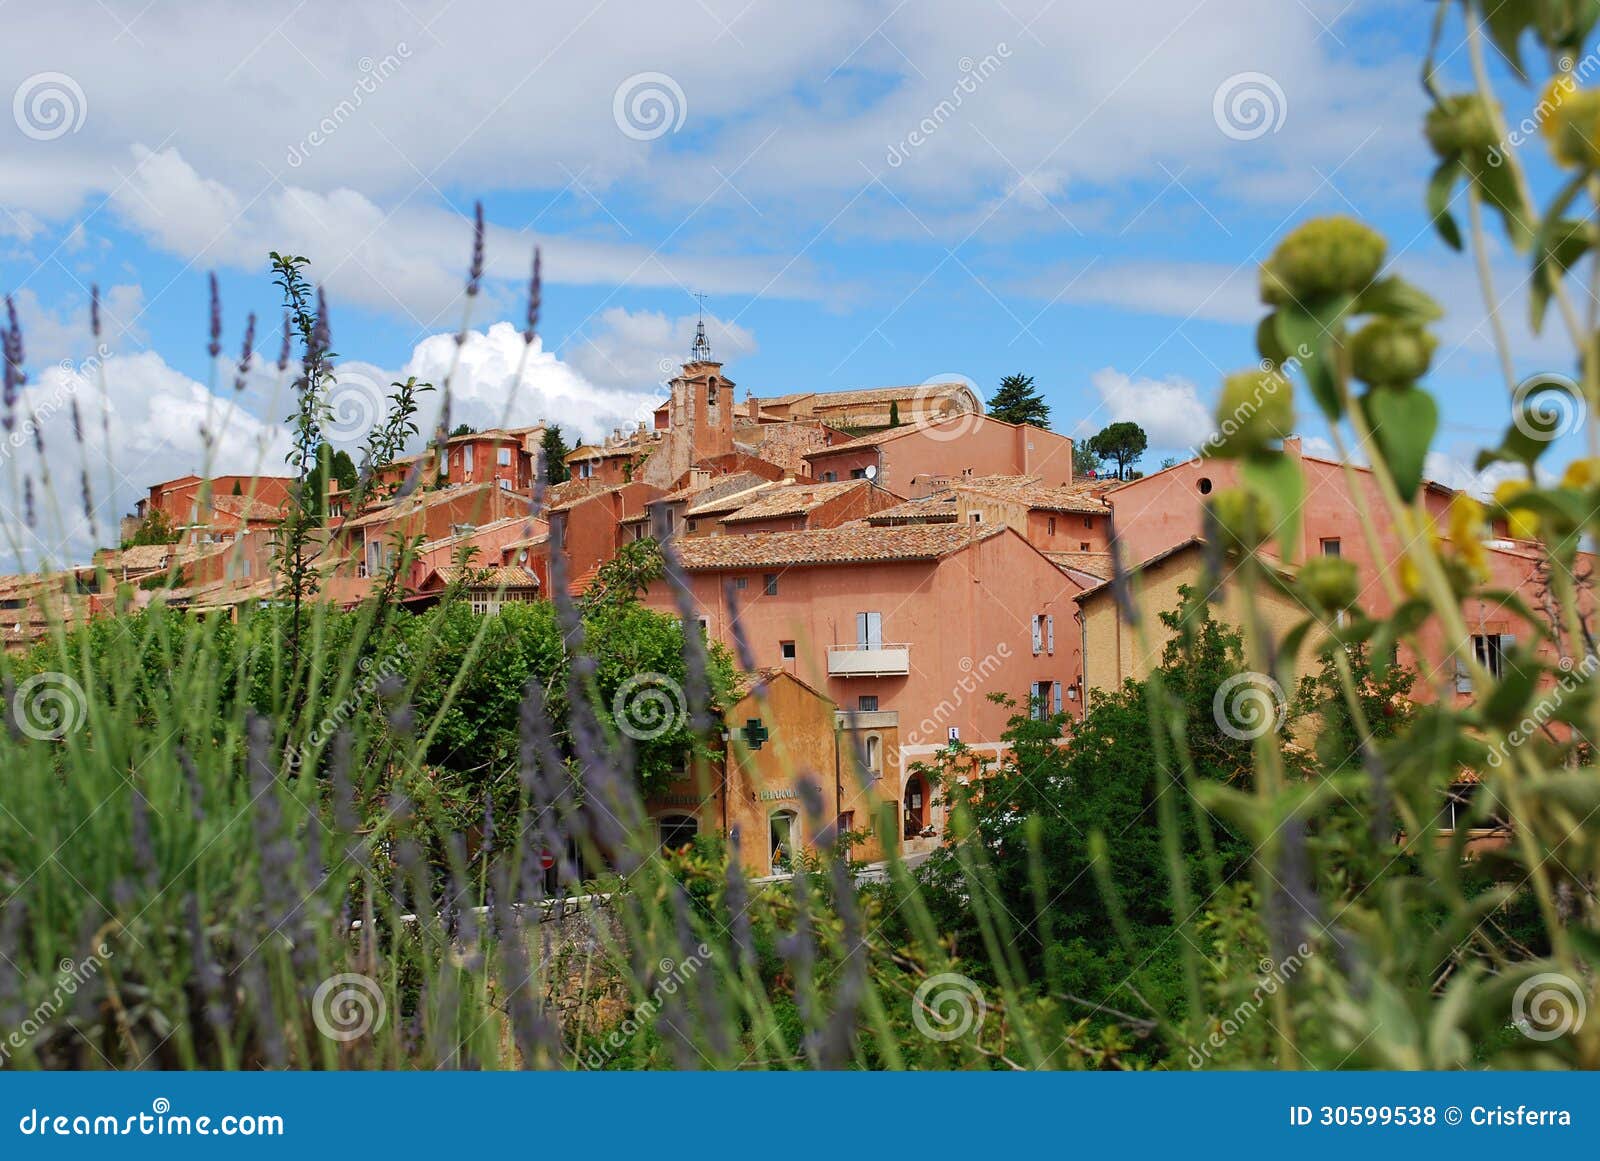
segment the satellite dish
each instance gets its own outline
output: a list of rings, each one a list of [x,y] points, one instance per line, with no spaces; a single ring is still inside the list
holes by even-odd
[[[869,480],[875,480],[878,474],[878,468],[874,465],[870,465],[865,468],[865,477]]]

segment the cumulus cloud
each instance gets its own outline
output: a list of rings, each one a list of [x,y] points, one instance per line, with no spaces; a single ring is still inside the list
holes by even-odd
[[[1108,366],[1091,376],[1091,384],[1100,397],[1099,405],[1078,426],[1078,435],[1089,435],[1110,423],[1128,421],[1136,423],[1146,432],[1152,450],[1193,448],[1215,429],[1210,410],[1201,402],[1194,384],[1176,375],[1160,379],[1146,377],[1135,378]]]

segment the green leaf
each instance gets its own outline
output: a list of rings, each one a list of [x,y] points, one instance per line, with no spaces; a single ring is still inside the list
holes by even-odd
[[[1570,247],[1571,221],[1561,216],[1586,182],[1588,174],[1580,173],[1568,181],[1555,196],[1542,216],[1532,239],[1532,284],[1530,288],[1530,302],[1532,329],[1537,333],[1542,325],[1543,315],[1550,294],[1549,281],[1560,278],[1565,272],[1565,265],[1549,272],[1545,268],[1547,263],[1556,259],[1556,249],[1564,242]],[[1577,256],[1566,250],[1571,260],[1575,261]]]
[[[1496,2],[1484,5],[1484,18],[1490,37],[1518,78],[1524,82],[1528,79],[1521,61],[1519,43],[1522,34],[1532,23],[1531,5],[1515,2]],[[1470,20],[1476,18],[1476,12],[1468,11],[1465,17]]]
[[[1352,309],[1352,313],[1383,315],[1400,321],[1424,324],[1443,318],[1443,308],[1430,295],[1396,275],[1376,280],[1360,294]]]
[[[1363,399],[1369,425],[1403,498],[1408,501],[1413,499],[1422,481],[1426,454],[1438,424],[1438,408],[1432,397],[1418,386],[1399,389],[1387,387],[1370,391]]]
[[[1263,452],[1251,456],[1242,462],[1240,473],[1241,484],[1263,500],[1273,515],[1274,533],[1284,560],[1293,560],[1297,554],[1301,511],[1304,497],[1304,480],[1297,460],[1280,452]]]
[[[1480,705],[1485,720],[1504,729],[1509,729],[1519,721],[1534,691],[1537,679],[1542,670],[1531,655],[1519,650],[1513,653],[1502,667],[1502,674],[1487,698]]]
[[[1463,246],[1460,230],[1449,210],[1449,206],[1457,178],[1462,174],[1462,167],[1458,157],[1453,156],[1444,160],[1435,170],[1429,180],[1426,195],[1426,207],[1430,220],[1445,243],[1456,251],[1462,250]]]
[[[1340,295],[1330,299],[1307,304],[1291,303],[1279,308],[1274,317],[1279,343],[1289,356],[1298,361],[1303,376],[1313,396],[1327,417],[1335,421],[1342,415],[1342,407],[1329,359],[1328,353],[1345,316],[1351,309],[1355,301],[1352,295]]]
[[[1516,250],[1527,251],[1533,237],[1529,207],[1524,203],[1509,166],[1503,164],[1497,165],[1482,159],[1470,167],[1470,178],[1474,180],[1486,203],[1502,217],[1507,234]]]

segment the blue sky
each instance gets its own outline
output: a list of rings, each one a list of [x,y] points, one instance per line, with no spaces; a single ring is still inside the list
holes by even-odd
[[[1131,417],[1152,431],[1150,465],[1199,443],[1221,374],[1254,364],[1255,265],[1291,225],[1319,213],[1356,213],[1388,234],[1395,268],[1434,291],[1450,310],[1431,383],[1446,408],[1435,474],[1466,485],[1473,449],[1495,441],[1509,414],[1469,260],[1449,253],[1428,229],[1421,203],[1431,161],[1419,131],[1426,105],[1418,80],[1432,5],[1305,0],[1157,0],[1131,7],[1015,0],[944,3],[718,0],[671,6],[612,0],[558,12],[476,0],[310,4],[154,3],[141,12],[69,1],[15,13],[0,55],[17,125],[0,135],[0,283],[18,297],[39,397],[55,364],[87,357],[87,285],[105,288],[112,354],[105,362],[113,431],[105,515],[130,505],[140,486],[199,467],[203,416],[234,407],[219,454],[242,459],[265,439],[270,468],[285,406],[269,374],[207,400],[206,272],[220,276],[230,359],[250,309],[277,321],[265,252],[284,247],[309,255],[332,300],[335,346],[364,390],[399,373],[442,374],[460,316],[472,201],[482,199],[490,223],[489,278],[464,358],[458,417],[482,423],[499,414],[520,342],[521,295],[533,244],[545,248],[544,347],[516,401],[518,420],[548,419],[587,436],[642,418],[662,390],[663,364],[684,355],[702,291],[715,346],[741,390],[852,389],[962,375],[987,394],[1007,372],[1034,374],[1068,434]],[[1569,369],[1558,335],[1527,335],[1520,256],[1493,256],[1521,372]],[[1466,87],[1460,23],[1445,32],[1445,87]],[[1533,100],[1495,68],[1514,118]],[[70,520],[40,542],[81,544],[88,531]],[[277,338],[263,321],[262,362],[276,358]],[[91,413],[102,405],[92,382],[78,398]]]

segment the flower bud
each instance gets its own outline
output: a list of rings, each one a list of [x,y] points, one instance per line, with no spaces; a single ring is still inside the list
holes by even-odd
[[[1419,326],[1385,318],[1377,318],[1368,323],[1350,340],[1349,347],[1352,370],[1356,378],[1373,386],[1407,386],[1427,373],[1437,340]]]
[[[1498,146],[1488,103],[1477,93],[1468,93],[1445,97],[1427,113],[1424,132],[1435,153],[1442,159],[1462,153],[1481,155]]]
[[[1354,605],[1360,591],[1356,567],[1351,561],[1335,556],[1319,556],[1308,559],[1299,569],[1298,582],[1301,591],[1310,606],[1326,614],[1333,614],[1347,609]]]
[[[1383,264],[1387,244],[1381,234],[1345,215],[1310,220],[1289,233],[1260,270],[1260,288],[1263,301],[1274,306],[1291,302],[1307,303],[1345,293],[1356,294],[1369,285]]]
[[[1295,416],[1292,381],[1282,371],[1265,371],[1257,369],[1228,376],[1224,381],[1217,408],[1217,420],[1223,446],[1232,451],[1252,451],[1293,433]]]

